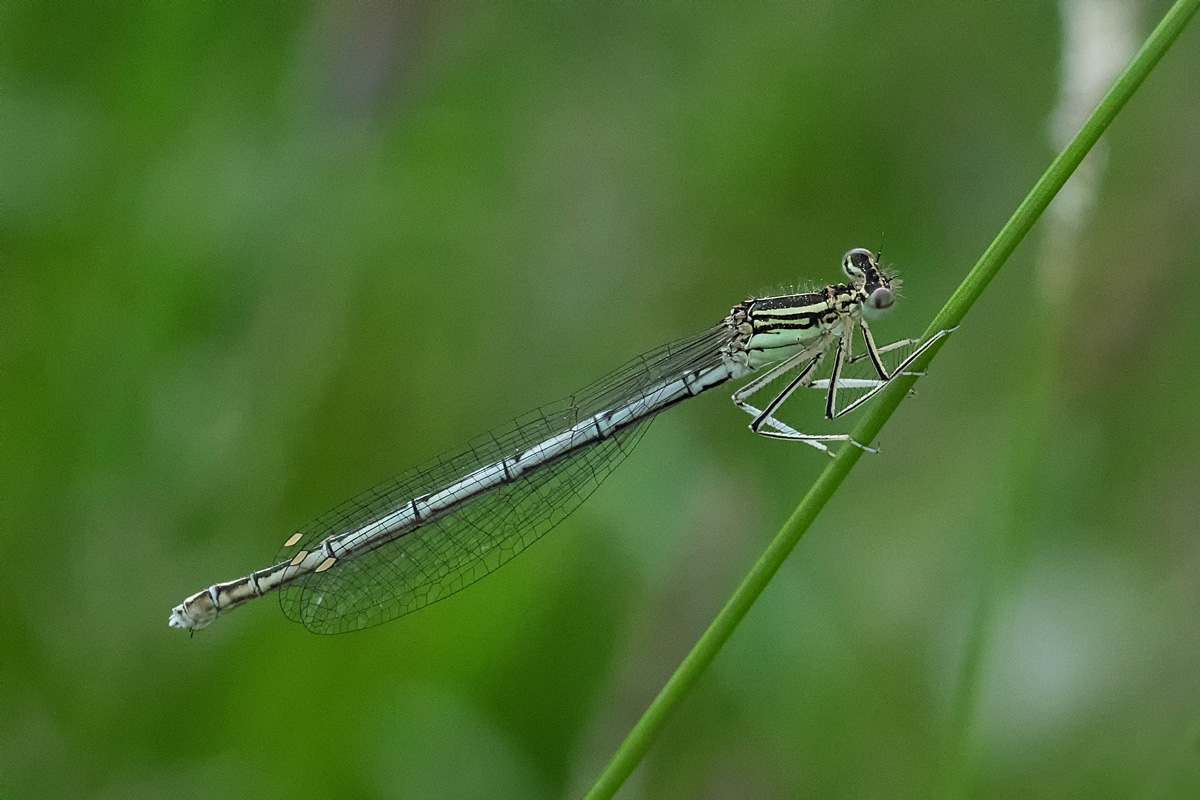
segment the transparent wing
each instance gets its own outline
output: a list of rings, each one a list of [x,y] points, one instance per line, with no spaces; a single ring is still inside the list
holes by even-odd
[[[648,418],[613,435],[464,504],[449,515],[436,519],[356,558],[341,560],[331,569],[303,577],[281,589],[280,600],[284,614],[316,633],[342,633],[377,625],[416,610],[459,591],[506,563],[568,516],[626,456],[647,428]],[[529,449],[599,412],[618,407],[671,377],[719,362],[719,349],[730,332],[722,325],[643,355],[574,395],[529,414],[333,509],[300,531],[301,539],[281,551],[277,561],[289,560],[297,550],[314,550],[327,537],[355,530],[391,513],[411,500],[450,486],[480,468]]]
[[[449,516],[408,533],[390,544],[283,590],[282,603],[286,614],[315,633],[341,633],[373,626],[402,616],[451,595],[498,569],[559,523],[583,502],[631,449],[649,425],[642,424],[626,430],[575,457],[546,466],[526,480],[502,486]]]

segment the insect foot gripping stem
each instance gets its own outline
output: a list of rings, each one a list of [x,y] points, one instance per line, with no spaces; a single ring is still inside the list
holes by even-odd
[[[847,440],[850,444],[859,448],[868,453],[877,454],[880,452],[878,448],[869,446],[859,442],[852,438],[848,438]]]
[[[218,612],[211,588],[197,593],[187,599],[172,610],[169,619],[169,627],[190,630],[199,630],[208,626],[216,619]]]

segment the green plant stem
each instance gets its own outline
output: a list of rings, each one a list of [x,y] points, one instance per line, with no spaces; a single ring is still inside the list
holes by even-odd
[[[592,800],[613,797],[642,759],[667,718],[703,674],[863,453],[859,447],[844,446],[815,482],[757,562],[633,728],[585,798]],[[959,325],[966,314],[1083,159],[1200,8],[1200,0],[1177,0],[1117,79],[1070,144],[1053,161],[931,323],[924,336]],[[873,442],[918,378],[903,375],[892,382],[851,433],[858,442]],[[925,364],[935,356],[945,339],[928,350]]]

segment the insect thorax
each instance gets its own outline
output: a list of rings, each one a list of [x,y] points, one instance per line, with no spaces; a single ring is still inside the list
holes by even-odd
[[[749,300],[734,307],[724,323],[736,332],[727,350],[733,359],[754,369],[782,359],[803,348],[826,345],[840,334],[846,321],[860,318],[867,295],[864,288],[850,284],[834,284],[812,293],[776,296]]]

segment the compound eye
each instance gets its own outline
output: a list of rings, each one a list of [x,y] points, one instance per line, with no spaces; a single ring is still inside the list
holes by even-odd
[[[885,287],[878,287],[869,295],[864,308],[864,313],[870,318],[877,318],[890,309],[895,304],[895,297],[892,291]]]
[[[868,270],[874,267],[874,257],[870,250],[863,248],[855,248],[846,253],[843,259],[842,267],[846,275],[854,279],[860,279],[865,277]]]

